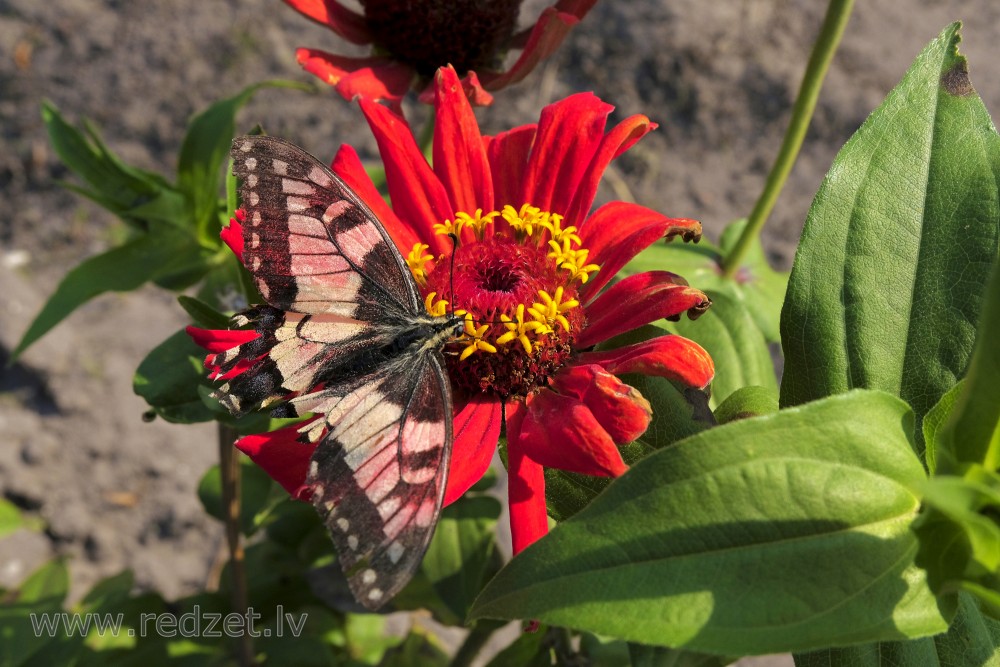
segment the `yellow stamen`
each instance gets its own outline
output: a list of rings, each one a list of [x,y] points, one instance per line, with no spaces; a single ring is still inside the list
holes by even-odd
[[[428,244],[416,243],[407,256],[406,261],[416,282],[422,287],[426,286],[427,270],[427,264],[433,260],[433,256],[426,252],[429,248]]]
[[[489,328],[489,324],[484,324],[478,327],[476,327],[471,313],[465,313],[464,316],[465,337],[468,342],[460,355],[459,360],[462,362],[478,350],[493,353],[497,353],[497,348],[493,345],[483,339]]]
[[[439,235],[449,235],[453,234],[457,236],[461,233],[462,226],[462,222],[459,218],[454,221],[449,219],[442,223],[434,223],[433,228],[434,232]]]
[[[525,304],[519,304],[513,320],[503,313],[500,317],[508,331],[496,340],[497,345],[503,345],[517,339],[522,345],[527,355],[532,353],[532,345],[528,337],[527,333],[542,334],[551,332],[550,327],[545,323],[535,320],[524,322]]]
[[[564,289],[561,285],[556,290],[554,295],[550,296],[546,290],[537,291],[543,303],[536,303],[528,310],[534,320],[553,327],[556,322],[561,325],[566,332],[570,330],[569,321],[563,314],[579,305],[579,301],[575,299],[570,299],[564,302],[562,300]]]
[[[435,302],[436,292],[431,292],[426,297],[424,303],[426,309],[429,314],[436,317],[444,316],[447,312],[448,301],[442,299]]]
[[[570,250],[562,259],[559,263],[559,267],[570,271],[572,280],[579,280],[584,284],[589,280],[589,274],[599,270],[599,265],[586,263],[589,253],[589,249],[580,249],[578,250]]]
[[[472,229],[477,239],[482,240],[484,230],[487,224],[491,222],[493,218],[501,214],[497,211],[492,211],[484,215],[481,208],[478,208],[473,215],[460,211],[455,214],[456,220],[456,225],[459,230],[467,228]]]
[[[525,203],[518,212],[510,205],[505,205],[501,213],[501,215],[515,231],[527,238],[531,238],[535,231],[535,227],[540,227],[545,228],[549,215],[547,212],[543,212],[538,208]]]
[[[552,241],[558,244],[563,245],[565,241],[570,241],[578,246],[583,242],[577,233],[577,228],[572,226],[562,229],[561,224],[563,220],[563,216],[559,214],[553,213],[547,216],[545,227],[549,230]]]

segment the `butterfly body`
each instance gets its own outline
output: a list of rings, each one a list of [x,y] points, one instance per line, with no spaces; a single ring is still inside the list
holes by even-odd
[[[316,415],[299,429],[303,443],[317,443],[305,482],[309,496],[327,525],[354,596],[368,608],[379,608],[407,583],[423,557],[440,513],[452,440],[452,399],[441,350],[461,333],[464,321],[454,315],[430,316],[406,263],[375,215],[348,186],[323,164],[299,148],[273,137],[237,137],[231,153],[245,215],[243,261],[267,304],[252,307],[233,318],[237,327],[253,326],[259,337],[219,355],[219,375],[229,379],[215,394],[234,415],[277,403],[297,416]]]

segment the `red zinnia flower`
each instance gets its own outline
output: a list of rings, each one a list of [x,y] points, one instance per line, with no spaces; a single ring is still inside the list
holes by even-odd
[[[487,471],[505,420],[508,451],[510,520],[515,554],[547,532],[543,466],[598,476],[617,476],[627,470],[617,445],[635,440],[646,430],[652,413],[648,401],[616,376],[632,372],[660,376],[702,389],[714,375],[713,362],[700,345],[673,334],[611,350],[593,351],[594,345],[661,318],[698,315],[710,304],[705,295],[674,274],[658,271],[629,276],[606,288],[617,272],[639,251],[663,237],[700,238],[698,221],[670,218],[638,205],[614,201],[589,214],[601,175],[610,162],[656,126],[643,115],[632,116],[605,133],[606,120],[613,108],[591,94],[577,94],[545,108],[537,125],[522,126],[494,137],[482,137],[455,70],[444,67],[437,76],[433,168],[426,161],[404,120],[382,105],[361,99],[361,107],[377,139],[385,167],[393,209],[384,203],[350,146],[341,147],[332,167],[377,214],[404,255],[433,315],[445,314],[449,298],[456,313],[466,312],[466,332],[445,358],[455,397],[454,440],[444,503],[454,502]],[[310,495],[304,482],[314,446],[301,443],[298,425],[273,432],[244,437],[236,444],[297,498]],[[222,352],[256,337],[255,331],[191,331],[198,342],[214,352]],[[225,241],[242,257],[240,218],[224,234]],[[228,378],[247,369],[238,366],[225,374]],[[458,235],[457,248],[448,234]]]
[[[352,43],[373,46],[373,55],[359,58],[336,55],[322,50],[301,48],[297,50],[297,61],[308,71],[334,87],[346,100],[361,95],[373,100],[385,100],[396,105],[409,89],[427,90],[421,101],[433,103],[433,89],[428,84],[438,67],[451,65],[463,75],[463,87],[475,105],[489,105],[493,98],[486,90],[497,90],[520,81],[539,63],[555,51],[573,26],[591,9],[597,0],[560,0],[543,12],[531,29],[514,33],[521,0],[448,0],[424,0],[420,2],[392,0],[362,0],[363,15],[346,8],[337,0],[284,0],[288,5]],[[510,47],[523,50],[509,70],[501,71],[503,58]]]

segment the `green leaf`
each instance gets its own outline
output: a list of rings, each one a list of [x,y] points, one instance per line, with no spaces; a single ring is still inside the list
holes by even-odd
[[[986,281],[997,256],[1000,213],[1000,140],[986,110],[968,80],[966,59],[957,53],[958,23],[951,25],[919,55],[903,79],[841,150],[813,202],[795,259],[781,321],[785,364],[781,392],[781,405],[795,405],[858,387],[884,390],[899,396],[912,405],[919,425],[925,414],[956,382],[969,364]],[[918,450],[923,451],[923,432],[917,429]]]
[[[959,610],[947,633],[928,638],[904,642],[882,642],[844,648],[837,648],[795,655],[795,667],[996,667],[1000,662],[1000,623],[981,614],[971,597],[963,594],[960,598]]]
[[[241,531],[246,535],[252,534],[259,524],[256,520],[257,515],[269,506],[269,496],[273,481],[263,470],[246,458],[240,457],[240,521]],[[199,482],[197,493],[206,513],[220,521],[225,521],[226,513],[222,498],[222,481],[220,467],[216,464],[206,471]]]
[[[223,330],[230,328],[230,318],[203,301],[186,295],[182,295],[178,297],[178,302],[191,317],[194,322],[201,328]]]
[[[414,626],[403,643],[387,652],[383,660],[379,662],[380,667],[410,667],[416,665],[423,667],[445,666],[450,664],[449,657],[441,641],[432,634],[418,626]]]
[[[913,415],[903,402],[884,393],[858,391],[757,418],[738,421],[703,432],[651,454],[614,482],[592,504],[517,556],[484,589],[471,612],[470,618],[529,618],[630,641],[716,654],[739,655],[810,649],[855,642],[925,636],[945,631],[947,623],[921,571],[912,564],[918,542],[909,527],[917,515],[925,472],[912,447]]]
[[[21,604],[52,604],[57,606],[62,604],[69,590],[69,574],[65,564],[62,560],[54,560],[44,564],[32,573],[21,585],[18,589],[17,602]]]
[[[964,379],[947,391],[935,405],[925,415],[922,426],[925,444],[924,460],[930,473],[934,474],[937,468],[938,449],[942,448],[942,431],[961,392],[964,383]]]
[[[134,584],[134,575],[129,569],[101,580],[86,594],[81,603],[82,607],[88,611],[107,610],[127,598]]]
[[[190,237],[178,232],[164,232],[142,235],[104,253],[90,258],[68,272],[29,327],[11,355],[12,362],[27,348],[77,308],[94,297],[109,291],[128,291],[136,289],[146,282],[175,272],[200,260],[199,250]]]
[[[685,651],[661,647],[654,647],[631,643],[629,648],[631,667],[724,667],[735,661],[733,658]]]
[[[523,632],[517,639],[500,652],[488,663],[486,667],[548,667],[552,666],[551,655],[551,650],[546,643],[546,637],[544,632]]]
[[[24,522],[20,510],[12,503],[4,498],[0,497],[0,538],[14,532],[24,526]]]
[[[557,521],[563,521],[583,509],[610,484],[612,479],[569,472],[547,467],[544,472],[548,513]],[[626,464],[632,465],[656,449],[641,440],[618,447]]]
[[[309,91],[313,87],[298,82],[274,80],[251,85],[232,97],[216,102],[193,118],[190,124],[181,149],[178,166],[178,186],[188,199],[190,215],[202,237],[214,236],[206,233],[218,219],[221,165],[228,159],[231,142],[236,132],[235,115],[259,89],[266,87],[288,88]],[[217,236],[212,241],[218,242]]]
[[[777,342],[779,338],[778,322],[789,274],[773,270],[768,263],[758,240],[750,248],[742,265],[732,281],[721,275],[721,260],[728,248],[734,244],[746,223],[744,218],[729,224],[721,238],[721,249],[704,240],[697,245],[677,242],[655,245],[643,251],[622,270],[623,275],[652,270],[666,270],[683,276],[691,285],[704,291],[725,292],[738,301],[754,320],[754,329],[761,332],[767,342]]]
[[[501,511],[500,503],[494,498],[486,496],[466,496],[443,510],[432,540],[424,557],[421,567],[442,600],[457,618],[464,619],[474,599],[481,589],[496,546],[495,539],[496,523]]]
[[[42,105],[42,116],[53,147],[64,163],[90,185],[92,190],[67,184],[69,188],[95,201],[120,217],[128,224],[147,231],[149,221],[177,224],[183,213],[183,197],[161,176],[128,166],[115,156],[102,141],[95,128],[86,122],[82,132],[66,122],[52,102],[44,101]]]
[[[215,415],[203,402],[199,393],[199,385],[208,383],[203,361],[207,353],[182,330],[173,334],[150,352],[137,368],[133,381],[133,388],[136,394],[144,398],[156,413],[168,421],[178,423],[194,423],[214,420]]]
[[[719,407],[714,413],[717,421],[722,424],[737,420],[774,413],[778,411],[778,400],[776,388],[768,388],[757,386],[748,386],[735,391]]]
[[[751,385],[765,387],[777,394],[778,384],[769,349],[763,333],[745,302],[735,297],[735,289],[724,291],[707,291],[713,306],[695,321],[684,318],[677,322],[664,324],[664,328],[699,343],[709,352],[715,364],[716,374],[711,386],[710,407],[717,407],[736,390]]]
[[[1000,384],[997,380],[1000,375],[1000,281],[1000,264],[994,267],[992,278],[986,293],[986,299],[978,329],[977,341],[970,366],[960,394],[941,435],[941,446],[945,448],[949,457],[961,464],[981,464],[988,470],[994,471],[1000,468]]]

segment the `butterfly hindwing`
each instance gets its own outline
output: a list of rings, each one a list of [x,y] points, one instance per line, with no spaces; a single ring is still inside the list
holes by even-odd
[[[337,549],[338,557],[357,601],[374,610],[381,606],[405,585],[421,562],[440,514],[452,439],[451,408],[448,379],[437,351],[429,351],[398,362],[372,376],[360,379],[351,391],[328,390],[302,400],[325,413],[327,434],[314,453],[306,483],[312,489],[312,500],[325,521]]]
[[[241,205],[245,213],[243,259],[264,299],[278,309],[310,314],[325,313],[369,321],[395,315],[421,313],[422,303],[406,265],[387,233],[364,202],[326,166],[302,149],[274,137],[248,136],[235,139],[231,153],[234,174],[240,179]]]

